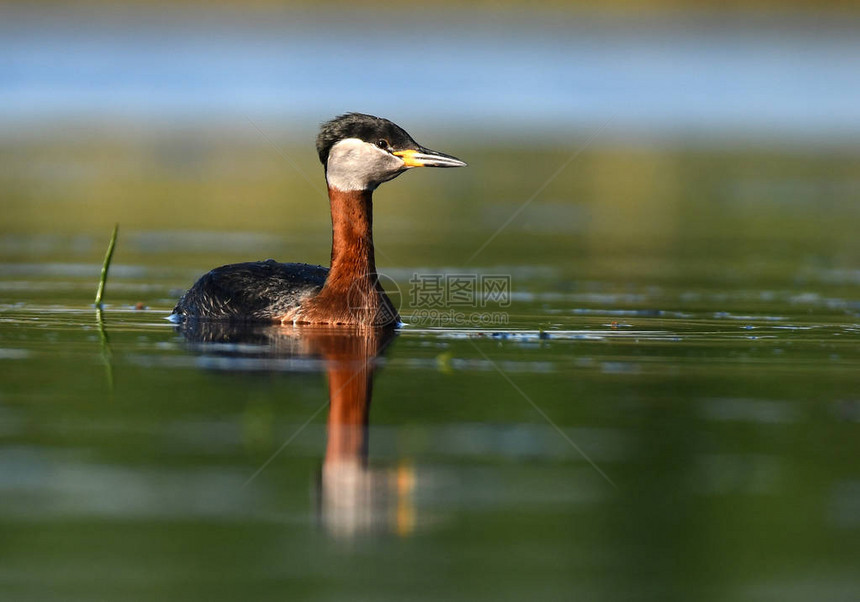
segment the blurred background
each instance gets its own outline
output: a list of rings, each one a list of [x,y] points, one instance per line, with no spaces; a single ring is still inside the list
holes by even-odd
[[[369,112],[395,120],[426,145],[463,157],[472,167],[455,172],[411,174],[379,192],[376,226],[382,269],[464,263],[530,196],[537,196],[471,263],[483,265],[556,261],[561,255],[592,256],[604,269],[624,269],[609,256],[633,247],[638,255],[623,258],[633,276],[701,258],[703,271],[715,249],[739,272],[769,254],[773,263],[848,269],[859,258],[856,237],[860,119],[860,12],[849,2],[654,2],[630,0],[596,4],[587,2],[366,3],[22,3],[3,3],[0,15],[0,196],[3,206],[1,253],[9,257],[98,259],[113,222],[121,222],[125,235],[116,262],[203,267],[219,262],[270,257],[325,263],[328,257],[328,212],[321,169],[312,146],[319,123],[345,111]]]

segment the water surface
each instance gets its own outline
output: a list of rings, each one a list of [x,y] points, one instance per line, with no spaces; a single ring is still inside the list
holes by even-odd
[[[179,293],[207,268],[228,261],[266,258],[325,262],[328,240],[324,202],[278,159],[260,162],[254,179],[223,172],[217,150],[200,155],[201,178],[171,175],[146,149],[137,172],[87,172],[59,187],[21,171],[6,173],[9,219],[0,241],[0,511],[3,591],[13,599],[214,599],[299,597],[318,599],[729,599],[733,600],[850,599],[858,590],[860,477],[857,473],[860,369],[860,285],[855,157],[769,154],[644,151],[615,149],[588,152],[478,252],[537,186],[569,155],[566,151],[476,149],[474,153],[496,166],[493,179],[482,162],[447,180],[412,173],[380,190],[376,214],[380,267],[400,293],[406,325],[389,342],[279,328],[191,337],[165,319]],[[501,274],[511,278],[510,304],[458,305],[449,322],[428,320],[409,294],[414,275]],[[111,219],[123,222],[102,319],[90,305]],[[206,200],[211,178],[221,183],[210,212],[193,211]],[[505,316],[501,325],[467,322],[480,311]],[[247,204],[237,215],[231,191],[243,189]],[[253,221],[256,212],[297,218]],[[110,204],[117,186],[125,187],[124,203]],[[82,151],[70,163],[91,165]],[[145,215],[135,199],[150,198]]]

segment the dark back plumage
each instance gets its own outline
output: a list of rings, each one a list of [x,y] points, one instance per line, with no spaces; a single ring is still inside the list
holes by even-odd
[[[173,311],[174,316],[185,318],[195,318],[254,322],[259,321],[270,322],[275,321],[300,305],[303,300],[318,293],[324,285],[329,270],[325,267],[298,263],[279,263],[273,260],[226,265],[212,270],[200,278],[180,299]]]

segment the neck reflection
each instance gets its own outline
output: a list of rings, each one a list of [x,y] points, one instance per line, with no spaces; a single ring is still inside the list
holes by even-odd
[[[229,361],[217,364],[227,370],[246,371],[248,359],[257,358],[267,367],[264,372],[278,371],[278,363],[264,363],[270,359],[318,358],[328,380],[329,398],[326,450],[321,469],[316,507],[320,524],[331,534],[338,537],[350,537],[363,533],[392,531],[402,535],[410,534],[414,525],[412,494],[415,480],[411,468],[402,466],[395,469],[369,467],[368,462],[368,429],[374,377],[379,358],[396,334],[393,329],[359,329],[306,326],[301,327],[207,322],[188,322],[178,328],[199,353],[238,360],[232,369]]]

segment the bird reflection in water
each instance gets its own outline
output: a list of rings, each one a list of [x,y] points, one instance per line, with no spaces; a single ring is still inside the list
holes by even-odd
[[[353,329],[341,327],[246,324],[210,321],[189,321],[176,327],[195,350],[208,357],[224,360],[215,364],[220,369],[243,371],[248,369],[274,371],[295,368],[282,360],[318,359],[321,363],[307,365],[320,367],[327,375],[329,387],[329,410],[327,424],[327,444],[319,481],[317,511],[320,522],[330,534],[346,538],[361,533],[392,531],[405,536],[413,531],[415,524],[413,496],[416,480],[412,467],[406,464],[393,468],[375,468],[368,465],[368,430],[373,381],[379,358],[396,335],[393,329]]]

